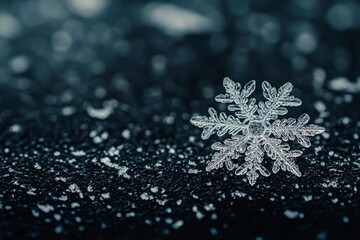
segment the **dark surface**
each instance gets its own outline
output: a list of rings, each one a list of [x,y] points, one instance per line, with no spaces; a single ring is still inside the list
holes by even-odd
[[[305,1],[312,4],[302,6],[301,1],[275,1],[264,5],[262,0],[229,7],[230,1],[222,3],[201,1],[193,4],[172,3],[203,15],[208,19],[221,23],[219,28],[202,32],[169,33],[157,25],[142,19],[145,3],[111,2],[101,15],[89,18],[67,11],[67,4],[61,4],[66,14],[57,18],[44,17],[29,6],[36,6],[35,1],[5,1],[0,4],[3,13],[10,14],[23,26],[16,36],[0,35],[0,239],[48,238],[121,239],[150,239],[163,238],[200,239],[212,238],[225,239],[344,239],[358,236],[360,220],[359,191],[360,156],[359,137],[360,133],[359,92],[360,31],[358,25],[347,26],[341,11],[336,30],[327,17],[335,2]],[[223,92],[222,79],[225,75],[242,84],[254,78],[258,81],[256,92],[261,99],[260,83],[265,79],[277,87],[290,80],[295,87],[293,94],[303,101],[303,106],[290,109],[287,116],[297,116],[306,111],[311,117],[311,121],[326,128],[326,132],[312,139],[312,146],[296,161],[303,175],[300,179],[284,171],[266,178],[261,177],[253,188],[242,178],[224,169],[206,172],[205,168],[213,153],[210,146],[219,137],[213,136],[207,142],[200,139],[200,129],[190,125],[189,119],[194,114],[205,114],[209,106],[224,109],[214,103],[214,96]],[[314,38],[317,45],[312,48],[309,42],[295,44],[296,40],[304,31]],[[347,2],[344,8],[358,13],[356,2]],[[109,115],[94,116],[94,108],[111,111]],[[30,24],[20,14],[33,12]],[[280,29],[279,37],[272,31],[274,24]],[[118,167],[127,169],[126,174],[119,174]],[[28,66],[21,65],[21,61],[28,61]],[[291,144],[294,148],[303,149],[297,144]],[[266,29],[270,29],[268,34],[260,35]],[[267,28],[262,25],[270,21]]]

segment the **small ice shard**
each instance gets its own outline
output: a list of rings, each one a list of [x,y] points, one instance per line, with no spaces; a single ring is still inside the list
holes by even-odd
[[[49,213],[49,212],[54,210],[54,207],[50,205],[46,204],[47,205],[37,204],[38,208],[44,212],[45,213]]]
[[[350,81],[345,77],[337,77],[339,78],[335,78],[330,81],[329,84],[330,89],[337,91],[340,91],[352,93],[360,92],[360,77],[358,77],[357,82],[354,83]]]
[[[219,21],[212,18],[208,16],[203,15],[192,10],[181,7],[174,4],[156,2],[152,2],[147,4],[143,11],[143,17],[145,22],[164,31],[166,33],[170,35],[180,36],[188,34],[200,33],[213,32],[219,30],[220,26]]]
[[[119,164],[113,163],[112,163],[109,157],[105,157],[100,159],[101,163],[102,163],[107,166],[113,168],[117,169],[118,171],[118,175],[128,179],[129,178],[131,177],[127,174],[128,167],[122,166],[117,165]]]

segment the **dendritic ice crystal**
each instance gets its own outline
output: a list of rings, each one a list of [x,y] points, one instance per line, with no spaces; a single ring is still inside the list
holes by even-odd
[[[237,175],[246,175],[250,184],[254,185],[260,174],[266,177],[270,175],[270,171],[264,167],[263,162],[265,154],[273,161],[272,168],[272,172],[276,173],[281,169],[285,171],[289,171],[299,177],[302,175],[294,161],[294,158],[299,157],[303,152],[299,150],[290,150],[290,146],[283,142],[296,139],[298,143],[305,147],[310,147],[310,142],[309,137],[324,132],[325,128],[312,124],[306,125],[310,119],[308,114],[302,114],[297,120],[293,118],[281,119],[277,119],[279,115],[284,115],[288,112],[286,107],[292,107],[301,105],[301,100],[290,95],[293,88],[292,83],[286,83],[278,89],[271,86],[268,82],[264,81],[262,84],[263,95],[267,101],[256,104],[256,100],[248,97],[255,91],[256,80],[252,80],[243,87],[238,83],[233,82],[230,78],[225,78],[222,83],[227,93],[216,96],[215,100],[218,102],[228,104],[228,110],[234,112],[234,115],[227,115],[222,112],[218,114],[214,108],[209,108],[210,117],[202,116],[196,116],[191,118],[191,123],[198,127],[203,128],[201,139],[208,139],[212,134],[216,134],[221,137],[228,133],[232,137],[223,142],[225,143],[217,142],[212,145],[212,149],[217,151],[206,168],[207,171],[220,168],[225,164],[228,170],[233,170],[235,166],[231,159],[238,159],[243,152],[245,155],[245,162],[238,166],[234,173]]]

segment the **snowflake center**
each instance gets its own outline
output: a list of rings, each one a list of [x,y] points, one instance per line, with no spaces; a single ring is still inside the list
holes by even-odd
[[[248,127],[248,130],[251,135],[255,135],[258,136],[263,134],[265,130],[265,127],[259,122],[255,122],[251,123]]]

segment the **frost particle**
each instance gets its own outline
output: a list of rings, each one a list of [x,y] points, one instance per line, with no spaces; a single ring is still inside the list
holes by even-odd
[[[49,212],[54,210],[54,207],[50,205],[46,204],[46,205],[37,204],[38,208],[44,212],[45,213],[49,213]]]
[[[131,134],[130,136],[130,130],[126,129],[122,131],[122,137],[126,139],[130,139]]]
[[[151,190],[150,191],[154,193],[157,193],[158,191],[158,187],[153,187],[149,189]]]
[[[71,153],[75,156],[84,156],[87,154],[83,151],[81,150],[79,151],[74,151]]]
[[[284,215],[290,219],[294,219],[298,217],[303,218],[304,215],[303,214],[298,212],[299,211],[285,210],[284,213]]]
[[[178,229],[185,223],[181,220],[176,221],[173,225],[172,225],[174,229]]]

